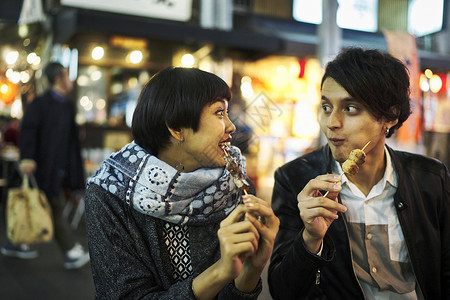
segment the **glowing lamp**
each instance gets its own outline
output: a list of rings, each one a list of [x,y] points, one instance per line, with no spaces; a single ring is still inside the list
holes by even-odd
[[[4,80],[0,80],[0,99],[4,104],[9,105],[13,103],[16,97],[18,90],[18,89],[17,85],[7,80],[3,79]]]

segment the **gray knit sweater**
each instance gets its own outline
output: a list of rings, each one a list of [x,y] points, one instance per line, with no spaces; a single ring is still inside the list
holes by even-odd
[[[86,215],[89,249],[91,257],[91,264],[97,299],[195,299],[191,287],[193,279],[220,258],[220,248],[217,236],[219,223],[202,226],[188,226],[190,237],[190,250],[193,275],[189,278],[175,283],[172,277],[172,268],[168,251],[163,239],[163,229],[164,221],[138,212],[121,199],[117,197],[95,184],[89,184],[86,195]],[[253,293],[248,294],[242,293],[235,288],[233,280],[218,293],[217,299],[256,299],[262,290],[261,280]]]

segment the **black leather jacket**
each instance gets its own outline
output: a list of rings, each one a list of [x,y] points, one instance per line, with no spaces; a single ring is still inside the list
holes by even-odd
[[[276,170],[272,202],[273,209],[281,222],[269,268],[268,279],[271,294],[274,299],[365,299],[353,268],[347,226],[342,215],[332,223],[325,237],[322,257],[311,254],[305,249],[301,235],[304,226],[300,217],[297,202],[297,195],[310,180],[321,174],[331,173],[331,154],[328,146],[325,146],[288,163]],[[439,161],[419,155],[392,150],[388,147],[394,167],[398,175],[398,189],[394,196],[394,201],[400,224],[404,235],[413,269],[420,288],[426,300],[450,299],[450,184],[448,168]]]

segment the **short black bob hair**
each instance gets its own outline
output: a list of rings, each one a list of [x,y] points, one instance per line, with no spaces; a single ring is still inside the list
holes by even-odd
[[[224,100],[231,101],[231,92],[229,87],[224,80],[214,74],[194,68],[169,67],[154,75],[141,91],[134,113],[132,123],[132,134],[136,143],[148,151],[153,155],[158,156],[159,150],[169,145],[170,137],[170,133],[167,127],[177,130],[183,128],[190,128],[197,132],[199,125],[200,117],[204,107],[217,101]]]
[[[407,119],[411,113],[410,100],[410,82],[408,69],[402,62],[389,54],[378,50],[372,49],[367,50],[360,48],[353,47],[344,49],[330,62],[326,66],[325,72],[322,79],[321,88],[328,77],[332,78],[339,84],[354,98],[364,104],[374,117],[379,121],[383,119],[388,121],[392,121],[398,118],[398,123],[390,129],[387,137],[390,137]]]

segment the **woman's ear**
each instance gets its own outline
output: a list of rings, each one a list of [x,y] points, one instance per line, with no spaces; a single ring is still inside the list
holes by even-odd
[[[177,130],[174,129],[169,127],[168,125],[167,127],[168,129],[173,138],[174,138],[178,141],[181,142],[185,139],[184,138],[182,134],[182,130],[181,129]]]

